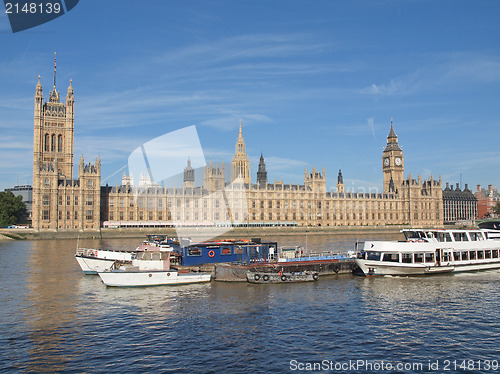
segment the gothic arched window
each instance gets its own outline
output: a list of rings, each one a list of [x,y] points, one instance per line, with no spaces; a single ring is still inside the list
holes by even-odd
[[[56,138],[55,134],[52,134],[51,139],[51,151],[55,151],[56,149]]]
[[[49,142],[50,144],[50,139],[49,134],[45,134],[44,141],[44,149],[45,151],[49,151],[50,149]]]
[[[62,152],[63,146],[63,140],[62,135],[58,135],[58,143],[57,147],[58,152]]]

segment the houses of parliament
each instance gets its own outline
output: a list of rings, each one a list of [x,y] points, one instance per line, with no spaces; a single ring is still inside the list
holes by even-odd
[[[203,182],[195,180],[195,170],[191,167],[190,160],[186,160],[182,186],[165,187],[148,179],[147,174],[137,176],[124,174],[120,186],[101,186],[101,167],[99,158],[88,164],[81,155],[78,164],[78,177],[73,179],[75,98],[71,80],[64,100],[57,90],[54,69],[54,83],[45,102],[40,76],[35,91],[34,112],[33,197],[32,226],[37,230],[98,230],[102,227],[147,227],[227,225],[240,226],[261,226],[280,225],[328,227],[337,226],[367,226],[400,225],[439,227],[443,225],[442,180],[404,177],[404,157],[392,121],[381,160],[384,191],[379,193],[345,192],[342,171],[338,172],[336,190],[326,188],[326,170],[304,170],[304,184],[286,184],[281,182],[268,183],[265,161],[261,154],[254,184],[251,179],[251,168],[240,123],[232,165],[210,163],[203,168]],[[226,169],[230,169],[230,176],[226,176]]]

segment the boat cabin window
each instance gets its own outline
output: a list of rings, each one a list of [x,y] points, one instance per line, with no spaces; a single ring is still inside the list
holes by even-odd
[[[384,253],[383,256],[383,261],[394,262],[399,262],[399,253]]]
[[[445,232],[437,232],[435,233],[436,239],[440,242],[451,242],[452,240],[450,234],[451,233]]]
[[[453,234],[455,241],[468,241],[468,238],[466,233],[464,232],[454,232]]]
[[[491,250],[485,250],[484,253],[484,258],[487,259],[491,259]]]
[[[231,247],[222,247],[221,250],[221,255],[231,255],[232,251],[231,252]]]
[[[451,260],[450,257],[450,253],[448,252],[443,252],[442,259],[443,262],[449,262]]]
[[[477,259],[483,259],[484,257],[484,251],[477,251]]]
[[[136,257],[136,259],[146,261],[151,261],[168,260],[169,256],[169,252],[161,252],[157,251],[159,252],[146,252],[138,253]]]
[[[476,252],[474,251],[470,251],[469,254],[469,259],[472,260],[476,259]]]
[[[143,252],[139,254],[138,253],[137,258],[138,260],[142,260],[146,261],[151,260],[151,254],[154,252]]]
[[[420,231],[404,231],[404,234],[407,240],[414,239],[424,239],[426,236],[424,232]]]
[[[492,258],[499,258],[499,251],[497,250],[492,250]]]
[[[422,263],[424,258],[424,254],[422,253],[415,253],[414,256],[414,262],[417,263]]]
[[[400,262],[407,263],[412,263],[412,254],[410,253],[402,253],[402,261]]]
[[[369,260],[376,261],[380,261],[381,252],[366,252],[366,259]]]
[[[478,232],[469,232],[469,236],[471,241],[476,241],[481,240],[480,235],[480,233]]]
[[[426,253],[425,256],[425,262],[434,262],[434,253]]]
[[[484,232],[485,237],[488,239],[498,239],[500,238],[499,233],[500,232],[497,231],[493,232]]]
[[[241,246],[236,246],[234,250],[235,254],[240,254],[240,255],[244,253],[243,247]]]
[[[191,247],[193,248],[188,248],[187,255],[190,256],[200,256],[202,255],[202,251],[201,248],[195,247]]]
[[[453,257],[455,261],[459,261],[460,259],[460,252],[454,252],[453,255]]]
[[[469,259],[468,254],[468,252],[464,251],[462,252],[461,253],[461,260],[464,261],[468,260]]]

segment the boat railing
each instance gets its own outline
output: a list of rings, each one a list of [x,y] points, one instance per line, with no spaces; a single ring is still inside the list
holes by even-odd
[[[77,248],[76,251],[76,255],[81,256],[96,256],[97,254],[97,249],[89,248]]]
[[[292,258],[285,258],[286,262],[291,262],[312,261],[333,260],[343,260],[347,258],[345,257],[347,256],[336,253],[336,254],[314,255],[310,255]]]

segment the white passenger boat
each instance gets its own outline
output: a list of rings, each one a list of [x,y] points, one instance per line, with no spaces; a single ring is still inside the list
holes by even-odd
[[[401,242],[383,241],[365,241],[363,250],[355,261],[364,274],[368,276],[377,275],[420,275],[483,270],[500,268],[500,239],[498,239],[498,231],[486,230],[411,229],[402,230],[406,240]]]
[[[115,262],[126,264],[131,263],[138,253],[149,251],[151,252],[166,251],[172,251],[173,247],[168,243],[166,235],[147,235],[147,239],[143,243],[133,250],[118,250],[100,249],[78,248],[78,244],[75,257],[84,274],[97,274],[100,272],[111,269]],[[170,258],[175,264],[178,259],[179,258],[174,255]]]
[[[179,273],[177,269],[170,268],[170,258],[171,252],[159,251],[155,252],[146,252],[138,253],[136,257],[130,265],[124,265],[116,262],[112,269],[97,273],[107,286],[124,287],[158,286],[163,285],[175,285],[208,282],[211,280],[211,275],[207,273]]]

